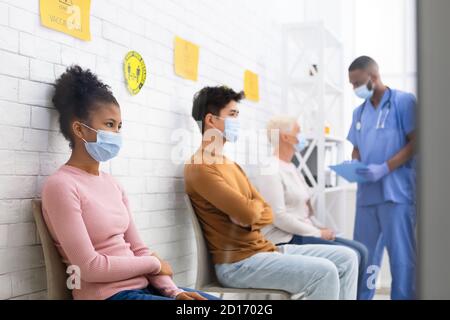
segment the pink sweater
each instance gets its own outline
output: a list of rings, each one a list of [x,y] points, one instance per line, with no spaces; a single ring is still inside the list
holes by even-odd
[[[47,179],[42,192],[43,212],[44,218],[57,247],[65,264],[78,266],[80,270],[81,288],[72,290],[74,299],[105,299],[123,290],[142,289],[150,285],[160,291],[164,296],[175,297],[180,291],[169,276],[157,276],[161,268],[160,262],[144,244],[140,238],[132,218],[127,197],[122,189],[112,176],[101,171],[99,176],[90,174],[80,169],[64,164],[58,171]]]

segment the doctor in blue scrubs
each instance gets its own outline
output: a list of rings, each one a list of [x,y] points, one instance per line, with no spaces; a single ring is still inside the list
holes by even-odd
[[[347,138],[354,146],[352,157],[353,161],[360,161],[367,165],[367,169],[360,169],[357,173],[363,177],[366,182],[358,184],[354,239],[364,244],[369,252],[369,260],[365,278],[362,282],[362,299],[372,299],[374,295],[376,276],[380,268],[385,246],[388,253],[392,278],[391,299],[416,299],[416,246],[415,235],[416,217],[415,194],[415,169],[414,160],[416,135],[415,124],[416,98],[411,94],[387,87],[381,80],[377,63],[371,57],[363,56],[356,59],[349,68],[349,79],[358,97],[364,99],[364,103],[354,110],[352,124]]]

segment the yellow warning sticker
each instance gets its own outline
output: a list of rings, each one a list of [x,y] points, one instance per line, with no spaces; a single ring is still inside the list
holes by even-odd
[[[140,91],[144,84],[146,79],[146,66],[144,61],[140,54],[135,51],[130,51],[126,56],[124,60],[124,72],[125,78],[129,92],[133,95],[136,95]]]
[[[90,27],[90,0],[40,0],[40,16],[42,25],[51,29],[59,31],[80,39],[87,41],[91,40]]]

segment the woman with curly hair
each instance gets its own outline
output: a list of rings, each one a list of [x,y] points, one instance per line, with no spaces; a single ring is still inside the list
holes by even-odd
[[[173,273],[169,264],[147,248],[141,240],[132,218],[128,199],[123,189],[112,176],[99,170],[100,162],[110,160],[117,155],[122,145],[120,130],[122,125],[120,106],[107,85],[103,83],[90,71],[77,66],[71,66],[56,82],[56,87],[52,101],[59,114],[60,133],[69,141],[72,152],[68,161],[46,180],[42,193],[43,211],[44,218],[54,241],[65,263],[78,267],[81,287],[72,290],[74,299],[149,300],[173,299],[182,300],[198,300],[215,299],[215,297],[189,289],[177,288],[172,279]]]

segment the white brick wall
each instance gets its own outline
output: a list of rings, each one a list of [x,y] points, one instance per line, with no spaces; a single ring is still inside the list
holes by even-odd
[[[8,51],[17,52],[19,48],[19,32],[13,29],[8,27],[0,26],[0,48]]]
[[[28,58],[15,54],[4,51],[0,51],[0,73],[7,75],[13,76],[19,78],[28,78],[29,74],[29,62]]]
[[[128,192],[133,212],[142,237],[150,247],[172,263],[176,274],[175,278],[179,285],[192,286],[195,280],[195,246],[192,229],[186,215],[183,194],[182,166],[168,161],[174,142],[170,137],[175,128],[186,128],[192,133],[191,148],[198,142],[197,128],[190,115],[193,94],[205,85],[225,84],[239,90],[243,87],[243,71],[248,68],[260,74],[261,103],[243,102],[241,119],[247,128],[262,128],[267,118],[280,109],[280,31],[269,21],[270,13],[253,12],[255,1],[155,0],[112,1],[92,0],[91,19],[92,42],[84,42],[40,26],[37,0],[0,0],[0,299],[45,299],[45,273],[42,250],[38,242],[34,223],[31,213],[31,199],[38,196],[45,178],[67,160],[69,153],[68,145],[58,132],[57,114],[51,103],[52,84],[68,65],[77,63],[94,71],[111,86],[121,105],[124,122],[125,145],[120,157],[103,167],[119,178]],[[200,45],[199,82],[193,82],[175,77],[173,70],[173,39],[176,34]],[[122,61],[128,50],[138,50],[147,63],[147,83],[138,96],[129,96],[123,82]]]

